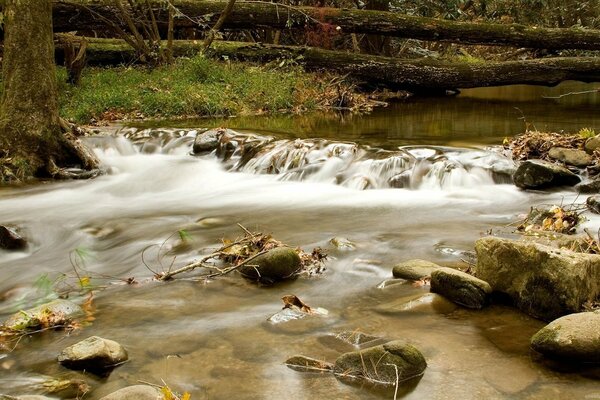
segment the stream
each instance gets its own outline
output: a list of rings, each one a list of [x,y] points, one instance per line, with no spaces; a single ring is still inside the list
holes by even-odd
[[[300,354],[333,362],[339,354],[353,349],[331,335],[343,331],[358,331],[391,339],[406,339],[422,351],[429,365],[420,382],[399,388],[398,399],[600,399],[599,368],[572,369],[548,363],[530,354],[529,338],[545,324],[506,306],[494,305],[479,311],[459,308],[410,283],[380,285],[391,278],[392,265],[416,257],[449,266],[464,266],[476,240],[491,230],[511,236],[515,223],[536,204],[567,204],[579,200],[575,191],[523,192],[497,174],[511,165],[498,148],[504,138],[522,132],[526,123],[538,129],[577,131],[585,126],[600,132],[600,93],[554,99],[541,98],[598,87],[568,82],[555,88],[515,87],[469,90],[454,98],[413,98],[366,115],[318,114],[148,123],[104,129],[111,134],[86,139],[110,173],[89,181],[47,182],[29,186],[0,188],[0,223],[18,226],[31,243],[25,252],[0,252],[0,317],[54,298],[53,285],[64,285],[75,276],[74,263],[83,269],[102,290],[93,291],[94,321],[69,335],[56,331],[23,338],[13,352],[0,354],[0,394],[30,394],[38,376],[82,377],[55,362],[62,348],[95,334],[125,345],[131,358],[106,378],[84,375],[94,390],[84,397],[92,400],[139,381],[163,384],[198,399],[394,399],[394,389],[344,384],[328,374],[298,373],[282,364],[290,356]],[[234,239],[243,235],[237,223],[308,251],[320,246],[329,255],[324,273],[265,288],[231,274],[207,282],[194,280],[193,274],[167,282],[152,281],[153,272],[182,266],[218,248],[223,238]],[[310,169],[280,161],[275,171],[273,153],[238,165],[235,154],[226,163],[212,154],[189,156],[195,133],[218,126],[277,139],[298,149],[310,142],[306,155]],[[281,296],[294,294],[313,307],[325,308],[329,314],[275,325],[266,320],[282,308]],[[595,232],[600,228],[600,218],[589,216],[584,226]],[[401,189],[389,183],[402,173],[409,176]],[[331,238],[347,239],[353,246],[334,247]],[[184,230],[191,244],[182,246],[177,233]],[[135,285],[123,282],[135,277]]]

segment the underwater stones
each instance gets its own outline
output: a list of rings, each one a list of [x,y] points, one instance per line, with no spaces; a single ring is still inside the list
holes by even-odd
[[[600,294],[600,255],[575,252],[551,247],[531,242],[521,242],[494,237],[487,237],[478,240],[475,245],[478,259],[474,272],[476,276],[488,282],[495,291],[508,295],[517,307],[531,316],[545,320],[552,320],[566,314],[580,311],[584,303],[597,299]]]
[[[464,272],[450,268],[441,268],[431,273],[431,291],[440,294],[455,303],[468,308],[477,309],[481,309],[488,303],[492,288],[486,281],[477,278]]]
[[[76,317],[83,315],[84,313],[80,306],[67,300],[58,299],[51,302],[29,309],[15,313],[4,322],[2,326],[9,330],[16,331],[36,329],[42,327],[49,327],[62,324]]]
[[[0,249],[11,250],[20,250],[26,247],[27,243],[26,240],[19,235],[12,229],[2,225],[0,225]]]
[[[513,181],[516,186],[522,189],[541,189],[560,186],[574,186],[582,180],[575,174],[564,167],[542,160],[527,160],[520,164],[513,176]]]
[[[531,347],[538,352],[550,358],[561,359],[567,361],[574,361],[600,363],[600,310],[593,312],[585,312],[572,314],[564,316],[553,321],[535,334],[531,340]]]
[[[264,254],[260,255],[253,259],[246,265],[239,268],[240,273],[246,278],[252,280],[259,281],[263,283],[272,283],[293,277],[301,269],[301,261],[299,256],[295,250],[288,247],[278,247],[268,251]]]
[[[566,148],[562,147],[552,147],[548,152],[548,156],[553,159],[560,161],[566,164],[582,168],[592,164],[593,160],[591,156],[582,150]]]
[[[286,366],[294,370],[304,372],[329,371],[333,370],[333,364],[324,361],[311,358],[306,356],[301,355],[297,355],[289,358],[285,361]]]
[[[128,357],[126,350],[118,343],[114,341],[95,336],[86,339],[64,349],[58,356],[58,361],[64,366],[71,369],[82,370],[86,370],[94,372],[102,372],[107,371],[126,361]]]
[[[434,263],[425,260],[417,259],[405,261],[394,266],[392,272],[394,277],[409,280],[418,280],[426,276],[430,276],[432,272],[441,268],[442,267]]]
[[[363,350],[346,353],[337,358],[334,365],[334,373],[339,377],[363,380],[392,385],[412,378],[421,376],[424,372],[427,366],[426,360],[420,351],[413,346],[403,341],[393,341],[385,344],[368,348]]]
[[[117,391],[100,398],[100,400],[154,400],[163,399],[163,395],[157,388],[147,385],[134,385],[117,390]]]

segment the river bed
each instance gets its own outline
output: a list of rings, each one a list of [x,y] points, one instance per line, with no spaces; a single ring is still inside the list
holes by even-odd
[[[1,317],[53,296],[48,284],[61,279],[61,273],[73,278],[73,254],[86,254],[78,263],[105,289],[94,292],[94,321],[68,336],[60,331],[23,338],[15,351],[0,356],[0,393],[27,394],[36,375],[81,377],[60,367],[55,360],[61,349],[93,334],[118,341],[128,349],[131,359],[104,379],[85,375],[94,390],[84,398],[96,399],[119,388],[143,381],[168,385],[176,391],[192,393],[192,399],[392,399],[394,390],[347,385],[326,374],[299,374],[282,363],[296,353],[330,361],[351,348],[331,338],[336,331],[359,331],[391,339],[406,339],[422,351],[429,365],[420,382],[401,389],[397,396],[408,399],[600,399],[599,369],[565,370],[531,355],[528,339],[545,324],[506,306],[494,305],[479,312],[458,308],[439,298],[427,297],[428,289],[407,283],[380,287],[390,277],[393,264],[417,257],[445,265],[462,266],[475,240],[493,230],[510,236],[514,223],[535,204],[568,204],[577,200],[575,191],[524,192],[477,167],[453,169],[404,189],[376,188],[361,190],[352,185],[335,184],[335,175],[322,168],[309,178],[283,179],[281,175],[232,170],[213,155],[189,156],[193,136],[202,128],[221,125],[283,139],[320,138],[390,151],[400,148],[423,153],[439,151],[449,160],[498,159],[498,153],[487,148],[523,130],[522,114],[539,129],[593,128],[600,132],[599,96],[566,97],[564,102],[540,99],[543,94],[554,96],[594,85],[565,85],[551,90],[523,87],[466,91],[455,99],[417,99],[363,116],[329,116],[264,118],[174,122],[119,129],[115,134],[87,140],[111,173],[90,181],[53,182],[0,190],[0,222],[18,226],[31,242],[26,252],[0,253],[0,293],[10,292],[0,304]],[[329,255],[324,274],[264,288],[231,274],[205,283],[183,278],[164,283],[152,281],[153,271],[184,265],[219,246],[223,238],[233,239],[243,234],[237,224],[254,231],[268,232],[281,241],[308,250],[321,246]],[[281,296],[293,293],[312,306],[328,309],[328,316],[271,325],[266,319],[282,308]],[[337,248],[329,242],[333,237],[350,239],[355,248]],[[184,229],[190,237],[191,246],[178,248],[177,232]],[[585,226],[596,232],[600,220],[591,216]],[[135,277],[136,285],[122,282]]]

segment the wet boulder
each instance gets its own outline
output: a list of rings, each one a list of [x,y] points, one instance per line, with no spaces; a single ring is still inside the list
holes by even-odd
[[[17,233],[12,229],[2,225],[0,225],[0,249],[9,250],[20,250],[26,247],[27,243],[25,239],[23,238]]]
[[[600,135],[596,135],[596,136],[590,138],[586,140],[584,147],[586,152],[590,154],[592,154],[596,149],[600,148]]]
[[[600,294],[600,255],[589,254],[560,249],[532,242],[522,242],[494,237],[487,237],[478,240],[475,245],[478,258],[474,273],[478,277],[488,282],[495,291],[508,295],[517,307],[531,316],[545,320],[551,320],[567,314],[580,311],[584,303],[597,299]]]
[[[477,278],[464,272],[450,268],[441,268],[431,273],[431,291],[440,294],[455,303],[468,308],[477,309],[481,309],[488,303],[492,290],[491,286],[485,281]]]
[[[84,314],[82,308],[76,304],[66,300],[58,299],[48,303],[16,313],[9,317],[3,324],[3,328],[13,331],[24,331],[61,325],[71,320]]]
[[[600,363],[600,310],[593,312],[585,312],[572,314],[564,316],[553,321],[535,334],[531,340],[531,347],[538,352],[550,358],[560,359],[568,361],[574,361]]]
[[[595,179],[597,180],[586,181],[588,182],[583,182],[575,186],[575,188],[579,193],[586,194],[600,193],[600,179]]]
[[[589,210],[594,213],[599,214],[600,214],[600,196],[591,196],[586,199],[586,205]]]
[[[434,263],[425,260],[417,259],[405,261],[394,266],[392,272],[394,277],[397,278],[409,280],[418,280],[424,277],[431,276],[432,272],[442,268],[442,267]]]
[[[86,339],[64,349],[58,356],[58,361],[64,366],[71,369],[82,370],[86,370],[94,372],[103,372],[108,371],[129,359],[125,349],[118,343],[114,341],[95,336]]]
[[[562,186],[574,186],[582,180],[575,174],[564,167],[542,160],[527,160],[520,164],[513,176],[513,181],[516,186],[522,189],[541,189]]]
[[[240,273],[246,278],[252,280],[259,281],[263,283],[272,283],[294,277],[297,272],[301,269],[301,261],[299,255],[294,249],[287,247],[278,247],[268,251],[264,254],[258,256],[239,269]]]
[[[117,390],[117,391],[100,398],[100,400],[155,400],[162,399],[163,397],[162,393],[156,388],[148,385],[134,385]]]
[[[335,361],[334,368],[335,376],[374,382],[391,385],[413,378],[422,376],[427,366],[426,360],[420,351],[413,346],[403,341],[393,341],[388,343],[358,351],[351,352],[343,354]]]
[[[192,150],[194,154],[202,154],[209,153],[218,148],[222,136],[227,131],[224,129],[213,129],[197,135],[194,141]]]
[[[587,167],[593,163],[592,157],[583,150],[573,149],[561,147],[552,147],[548,152],[548,157],[554,160],[560,161],[566,164],[581,168]]]

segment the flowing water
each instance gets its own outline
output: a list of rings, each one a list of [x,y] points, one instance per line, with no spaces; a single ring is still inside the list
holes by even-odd
[[[20,227],[31,243],[26,252],[0,253],[1,317],[54,296],[51,283],[63,287],[75,277],[73,264],[95,284],[107,287],[94,293],[94,322],[67,336],[63,331],[22,338],[15,352],[0,354],[0,392],[15,394],[31,393],[40,375],[82,377],[59,366],[55,360],[59,350],[92,334],[116,340],[127,348],[132,359],[105,378],[84,376],[95,390],[85,397],[92,400],[124,386],[146,381],[190,392],[193,399],[392,399],[395,390],[343,384],[330,375],[297,373],[282,363],[296,353],[330,361],[352,347],[334,339],[332,333],[357,330],[391,339],[406,339],[423,351],[429,365],[421,380],[400,389],[396,396],[411,399],[527,399],[600,398],[599,370],[591,368],[575,369],[549,364],[529,353],[529,338],[544,324],[500,304],[480,311],[462,310],[410,283],[380,284],[390,278],[393,264],[418,257],[451,266],[464,265],[476,240],[491,229],[510,235],[510,225],[533,205],[567,203],[576,200],[574,191],[522,192],[505,180],[512,163],[497,150],[485,147],[523,130],[522,113],[539,128],[575,130],[585,126],[600,130],[600,116],[594,112],[600,102],[597,94],[553,100],[539,99],[542,94],[554,95],[594,87],[568,84],[551,90],[522,87],[468,91],[453,99],[416,99],[364,116],[314,116],[178,122],[179,128],[161,126],[125,128],[113,135],[88,139],[110,173],[90,181],[55,182],[0,190],[0,222]],[[221,239],[241,236],[238,223],[252,230],[272,233],[275,238],[307,250],[322,246],[329,255],[324,274],[264,288],[231,274],[208,282],[183,279],[163,283],[150,280],[155,271],[183,265],[218,247]],[[260,145],[260,151],[246,158],[235,145],[227,157],[213,155],[189,156],[194,136],[201,128],[218,124],[259,134],[246,136]],[[326,308],[329,314],[275,325],[266,320],[282,308],[281,296],[293,293],[311,306]],[[349,240],[355,245],[337,248],[329,241],[335,237]],[[182,246],[177,232],[185,229],[192,245]],[[600,221],[592,217],[585,225],[596,231]],[[136,285],[122,282],[135,277]]]

